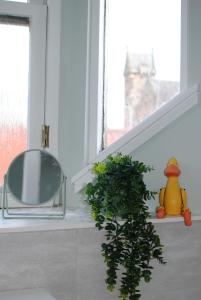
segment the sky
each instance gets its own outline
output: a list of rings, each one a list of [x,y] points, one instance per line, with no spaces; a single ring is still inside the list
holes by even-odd
[[[3,122],[5,127],[7,122],[18,123],[22,124],[26,127],[27,126],[28,92],[28,83],[29,61],[29,27],[23,26],[10,25],[0,24],[0,38],[1,42],[0,53],[0,113],[1,115],[0,124],[1,127]]]
[[[180,31],[181,9],[181,0],[107,0],[108,7],[107,30],[107,67],[106,69],[108,81],[108,89],[107,124],[108,128],[118,129],[124,127],[124,80],[123,75],[125,63],[125,58],[127,49],[138,54],[150,54],[153,50],[156,72],[156,78],[160,80],[180,81]]]

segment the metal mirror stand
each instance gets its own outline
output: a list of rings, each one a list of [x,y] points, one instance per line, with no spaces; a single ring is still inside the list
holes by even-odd
[[[67,178],[64,174],[57,160],[49,153],[43,150],[33,149],[24,152],[17,156],[10,165],[6,175],[4,177],[2,212],[2,217],[6,219],[64,219],[66,212],[66,182]],[[11,208],[9,204],[9,198],[12,198],[16,201],[26,206],[26,208],[22,207],[18,208]],[[49,207],[41,207],[42,204],[50,202],[51,201],[54,203]],[[56,195],[58,198],[59,208],[53,204],[55,204]]]

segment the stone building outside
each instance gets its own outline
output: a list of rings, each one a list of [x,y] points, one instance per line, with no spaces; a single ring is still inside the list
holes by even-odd
[[[124,73],[125,95],[125,121],[124,128],[120,129],[107,129],[105,132],[105,147],[111,144],[117,140],[123,135],[130,130],[135,127],[178,93],[180,86],[179,82],[173,81],[158,80],[156,77],[156,71],[155,67],[153,54],[138,54],[127,52]]]

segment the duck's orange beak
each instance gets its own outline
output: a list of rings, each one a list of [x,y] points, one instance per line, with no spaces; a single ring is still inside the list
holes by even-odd
[[[180,169],[175,165],[171,164],[169,165],[168,165],[164,171],[165,176],[169,177],[171,176],[178,177],[181,173]]]

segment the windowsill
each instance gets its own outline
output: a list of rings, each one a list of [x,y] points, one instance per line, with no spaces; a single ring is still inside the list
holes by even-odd
[[[2,217],[0,214],[0,233],[7,233],[28,232],[49,231],[60,230],[81,229],[94,228],[96,223],[91,219],[90,214],[85,208],[80,208],[78,209],[72,209],[67,210],[66,216],[64,220],[55,219],[57,220],[37,219],[2,219]],[[158,219],[153,216],[150,220],[153,224],[169,223],[184,222],[183,217],[167,217],[163,219]],[[192,218],[193,221],[201,221],[201,214],[199,215],[193,215]]]
[[[155,224],[158,223],[156,224],[165,223],[169,223],[184,222],[184,218],[181,216],[176,217],[172,216],[169,216],[162,219],[157,219],[157,218],[153,216],[150,220],[151,220],[151,222]],[[194,215],[193,213],[192,217],[192,221],[201,221],[201,214],[199,215]]]
[[[66,217],[63,219],[44,219],[40,218],[34,219],[25,219],[21,218],[17,219],[3,219],[0,210],[0,233],[8,233],[23,232],[42,231],[65,230],[70,229],[93,228],[95,225],[86,209],[81,208],[77,209],[68,209],[66,213]],[[40,209],[39,213],[48,211],[46,208]],[[24,213],[27,209],[23,209]],[[31,208],[28,208],[30,213]]]

